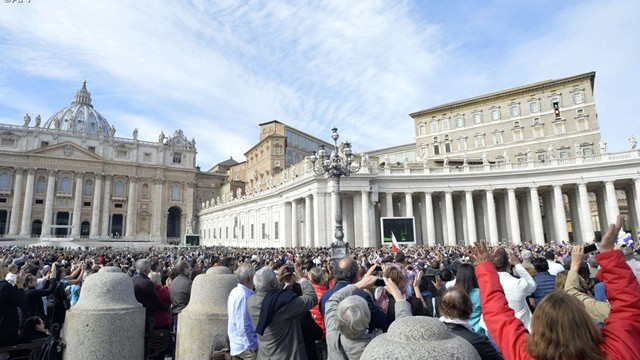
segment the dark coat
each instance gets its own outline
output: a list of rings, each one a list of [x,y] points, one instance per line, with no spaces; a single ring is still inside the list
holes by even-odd
[[[58,283],[56,279],[52,279],[48,283],[44,284],[48,287],[40,289],[29,288],[24,291],[26,298],[26,303],[21,307],[22,311],[22,322],[31,317],[36,316],[40,317],[43,321],[46,320],[42,298],[43,296],[47,296],[53,293],[56,289]]]
[[[487,337],[481,334],[477,333],[462,325],[453,323],[448,323],[444,323],[452,333],[464,339],[474,347],[480,356],[482,360],[503,360],[503,356],[501,354],[493,345]]]
[[[134,293],[137,301],[145,307],[146,315],[146,326],[149,326],[149,320],[154,318],[154,316],[156,309],[161,309],[166,310],[170,308],[160,300],[157,294],[153,282],[145,275],[137,274],[132,277],[134,288]]]
[[[0,346],[7,346],[17,344],[19,323],[18,314],[18,307],[22,307],[26,302],[26,297],[23,291],[16,288],[11,284],[3,279],[0,282]]]
[[[356,294],[366,300],[370,311],[371,317],[369,324],[369,330],[374,331],[377,329],[381,329],[386,332],[389,326],[385,313],[377,306],[371,297],[370,294],[363,290],[359,290]],[[332,295],[349,284],[347,281],[338,281],[333,287],[325,292],[320,300],[320,310],[324,318],[325,310],[325,305]]]
[[[190,294],[192,285],[192,281],[189,277],[184,274],[179,274],[171,283],[170,289],[171,305],[171,310],[172,314],[177,314],[181,312],[188,304],[190,300]]]

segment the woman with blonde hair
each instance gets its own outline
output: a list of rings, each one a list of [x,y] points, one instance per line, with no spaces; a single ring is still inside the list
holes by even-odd
[[[640,359],[640,286],[620,251],[614,250],[614,242],[625,218],[619,214],[616,224],[612,224],[602,238],[600,249],[597,259],[602,268],[597,277],[606,284],[611,306],[611,312],[601,333],[576,297],[560,291],[555,291],[544,298],[536,308],[531,321],[531,334],[514,314],[508,305],[495,268],[492,262],[493,254],[489,252],[485,242],[477,243],[475,257],[477,262],[476,271],[480,288],[484,319],[491,335],[498,345],[505,359],[568,360]]]

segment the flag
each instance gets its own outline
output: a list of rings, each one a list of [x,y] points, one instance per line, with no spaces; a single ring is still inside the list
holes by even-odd
[[[399,249],[398,245],[397,240],[393,232],[391,232],[392,240],[391,249],[393,253],[397,253]]]

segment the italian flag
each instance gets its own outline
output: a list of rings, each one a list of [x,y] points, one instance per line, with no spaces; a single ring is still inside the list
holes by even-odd
[[[391,238],[392,242],[391,245],[391,249],[393,253],[397,253],[399,249],[398,243],[394,233],[392,231],[391,234]]]

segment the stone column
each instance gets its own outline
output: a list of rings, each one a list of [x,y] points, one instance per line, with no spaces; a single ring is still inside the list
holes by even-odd
[[[557,242],[560,243],[564,241],[568,242],[568,233],[566,223],[566,215],[564,203],[564,199],[561,188],[561,185],[553,185],[554,199],[554,226],[556,230],[556,236],[558,240]]]
[[[514,244],[521,244],[520,226],[518,217],[517,202],[515,194],[515,189],[510,188],[507,190],[508,196],[509,216],[509,220],[511,231],[511,242]]]
[[[137,203],[136,194],[136,190],[137,182],[135,177],[129,177],[129,185],[127,201],[126,226],[125,235],[127,238],[131,238],[135,237],[136,233],[135,229],[136,207],[136,201]]]
[[[393,217],[393,193],[389,192],[385,193],[385,202],[386,208],[385,217]]]
[[[190,181],[186,183],[185,199],[183,199],[185,204],[185,208],[186,221],[191,220],[195,222],[192,225],[192,234],[198,234],[199,227],[194,215],[194,194],[195,182]],[[186,236],[185,238],[181,239],[181,243],[186,240]],[[187,226],[185,225],[184,230],[185,228],[185,235]]]
[[[535,186],[530,187],[530,198],[531,210],[533,233],[533,240],[536,245],[544,245],[544,232],[540,208],[540,202],[536,185]]]
[[[475,213],[474,208],[472,191],[468,190],[465,193],[465,203],[467,224],[468,244],[473,245],[477,240],[477,236],[475,218]]]
[[[20,207],[21,203],[23,190],[22,191],[23,181],[23,169],[16,169],[14,173],[15,177],[14,176],[12,199],[11,213],[9,227],[7,235],[14,236],[18,234],[18,227],[20,211]]]
[[[324,246],[328,246],[329,242],[326,226],[326,215],[325,196],[324,192],[317,191],[314,196],[313,206],[314,226],[314,243],[311,245],[317,247]]]
[[[162,221],[164,213],[162,207],[164,197],[163,193],[164,185],[165,181],[160,178],[153,178],[153,188],[154,186],[153,192],[154,196],[153,203],[152,226],[151,233],[153,240],[160,243],[163,237],[161,231],[162,229]]]
[[[413,193],[409,192],[405,192],[406,213],[406,217],[412,217],[414,216],[413,205],[413,196],[412,198]]]
[[[100,212],[102,181],[102,174],[95,174],[93,199],[92,208],[92,213],[90,229],[90,238],[95,239],[99,237],[100,222],[99,218]]]
[[[445,210],[446,214],[447,234],[446,245],[456,245],[457,241],[456,240],[455,221],[454,216],[454,212],[452,196],[452,191],[445,191]]]
[[[136,301],[132,280],[118,268],[112,267],[105,267],[95,274],[87,278],[82,287],[82,295],[77,303],[71,309],[67,311],[63,337],[66,343],[64,354],[64,360],[105,359],[123,359],[144,360],[145,310],[141,304]]]
[[[432,194],[428,192],[424,193],[425,209],[425,221],[427,228],[427,244],[430,246],[434,246],[436,243],[435,220],[433,205]]]
[[[362,190],[361,193],[362,220],[362,229],[363,243],[365,247],[371,247],[375,246],[373,240],[371,236],[370,211],[370,207],[369,192],[368,190]]]
[[[227,347],[228,340],[227,329],[228,318],[227,305],[229,294],[237,284],[236,278],[227,267],[212,267],[207,270],[206,274],[197,276],[193,282],[189,304],[179,313],[176,344],[176,360],[193,360],[210,359],[213,351],[218,351]]]
[[[580,220],[582,240],[583,243],[588,243],[594,241],[594,234],[593,223],[591,213],[587,188],[585,183],[579,183],[578,188],[580,207]]]
[[[35,174],[36,170],[30,167],[27,171],[27,179],[25,189],[24,201],[22,217],[22,221],[20,231],[20,237],[27,237],[31,235],[31,220],[33,200],[34,183]]]
[[[292,202],[284,202],[284,211],[283,218],[284,222],[283,226],[284,232],[284,247],[291,247],[295,245],[292,241],[292,227],[291,220],[293,219],[292,210]]]
[[[617,215],[619,214],[619,210],[616,193],[613,181],[606,181],[605,183],[606,199],[607,225],[611,224],[616,222]],[[603,227],[603,234],[605,230]]]
[[[83,188],[83,184],[84,178],[83,173],[77,171],[76,176],[76,182],[75,187],[73,208],[72,223],[72,227],[70,237],[75,238],[79,238],[80,234],[81,222],[81,216]]]
[[[488,221],[489,235],[489,240],[488,238],[490,244],[494,245],[499,243],[498,229],[497,222],[495,205],[495,201],[493,193],[493,190],[486,190],[487,208]]]
[[[47,189],[46,193],[44,215],[43,220],[41,237],[47,238],[51,236],[51,231],[53,212],[53,204],[55,200],[54,196],[55,184],[56,170],[49,170],[48,172]]]
[[[291,245],[292,247],[296,247],[300,245],[299,243],[298,234],[298,223],[297,214],[298,200],[294,198],[291,202]]]
[[[111,189],[112,179],[112,175],[105,175],[104,195],[102,205],[103,208],[102,213],[101,236],[106,238],[110,236],[110,231],[109,227],[110,219],[111,197],[112,190]]]
[[[306,195],[305,198],[305,234],[304,247],[311,247],[313,243],[313,230],[314,226],[312,208],[313,208],[312,201],[312,195]]]
[[[634,186],[633,190],[634,196],[635,211],[634,211],[636,218],[636,225],[637,223],[639,228],[640,226],[640,178],[636,178],[635,180],[634,178]],[[635,229],[635,232],[636,231],[640,230],[640,229]]]

